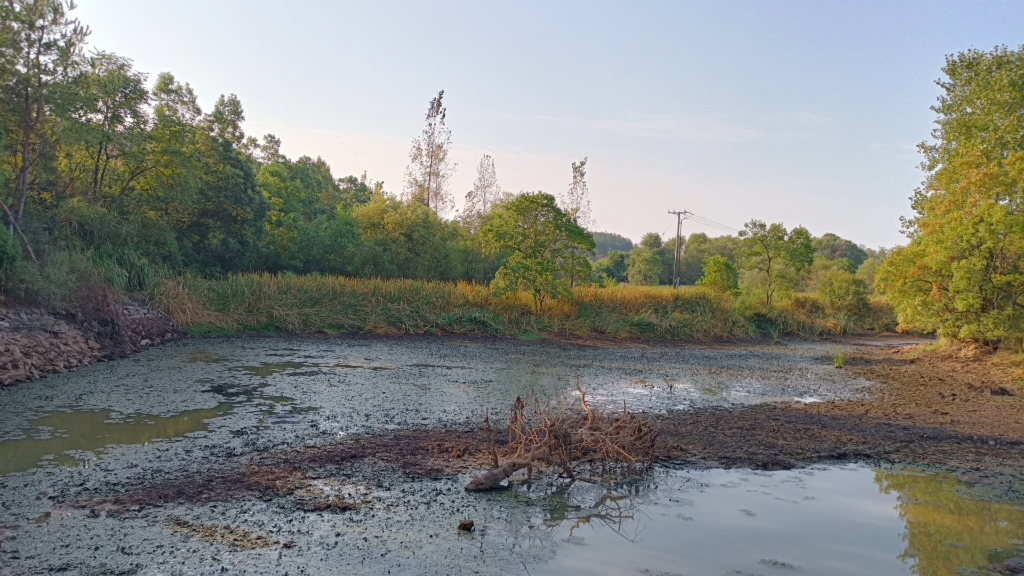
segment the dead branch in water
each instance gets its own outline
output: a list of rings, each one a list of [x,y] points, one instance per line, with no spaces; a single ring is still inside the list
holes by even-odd
[[[509,422],[509,440],[504,463],[499,464],[496,458],[492,469],[472,480],[466,487],[466,491],[485,491],[499,488],[502,482],[519,470],[527,468],[531,475],[534,467],[556,470],[568,478],[596,481],[615,479],[647,472],[652,464],[655,456],[654,447],[658,432],[648,419],[640,415],[628,413],[624,404],[622,414],[607,414],[594,410],[587,404],[585,391],[577,384],[578,400],[556,406],[550,400],[542,404],[533,394],[525,400],[518,396],[512,407]]]

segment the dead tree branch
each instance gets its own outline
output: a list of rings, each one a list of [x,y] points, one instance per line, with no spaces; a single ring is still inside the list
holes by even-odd
[[[567,478],[578,479],[586,478],[590,481],[605,481],[645,473],[651,468],[655,454],[654,449],[658,431],[648,419],[623,409],[622,414],[605,414],[590,407],[583,389],[577,385],[578,399],[556,405],[549,401],[542,403],[532,393],[527,399],[517,398],[510,411],[509,428],[509,445],[504,451],[506,460],[499,464],[496,451],[491,444],[494,468],[472,480],[466,487],[467,491],[485,491],[499,488],[501,483],[521,469],[528,469],[531,475],[534,468],[557,470]],[[491,435],[489,417],[485,423]]]

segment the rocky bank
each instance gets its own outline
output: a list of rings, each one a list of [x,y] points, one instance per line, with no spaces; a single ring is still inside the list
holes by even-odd
[[[108,359],[121,357],[181,336],[181,332],[169,317],[144,305],[133,303],[121,303],[110,306],[101,317],[87,318],[69,314],[58,314],[35,308],[0,308],[0,387],[43,378],[50,374],[61,373]]]

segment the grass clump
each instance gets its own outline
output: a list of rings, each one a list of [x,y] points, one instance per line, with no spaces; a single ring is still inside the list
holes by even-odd
[[[836,347],[832,353],[832,364],[834,368],[839,369],[844,368],[846,361],[848,357],[846,351],[841,347]]]

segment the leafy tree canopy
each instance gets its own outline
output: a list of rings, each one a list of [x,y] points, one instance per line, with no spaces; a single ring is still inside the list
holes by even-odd
[[[743,241],[741,248],[735,252],[741,269],[759,272],[765,279],[760,289],[765,306],[771,306],[777,292],[791,290],[799,280],[799,274],[813,262],[814,248],[811,237],[806,228],[798,227],[789,232],[781,223],[768,225],[758,220],[750,220],[739,234]]]
[[[971,50],[947,57],[943,70],[945,78],[937,82],[942,91],[934,110],[937,116],[931,142],[920,144],[927,178],[911,199],[915,216],[904,221],[904,230],[910,239],[909,246],[895,249],[879,268],[876,283],[886,292],[903,323],[919,328],[935,330],[943,336],[996,343],[1024,334],[1024,137],[1024,51],[1000,47],[988,52]]]
[[[566,297],[569,293],[569,277],[585,265],[588,269],[585,278],[589,276],[589,257],[594,251],[594,241],[592,236],[569,217],[558,205],[554,197],[548,194],[539,192],[522,194],[498,206],[493,215],[480,231],[485,249],[492,254],[508,254],[491,284],[498,292],[507,293],[521,290],[533,294],[537,308],[542,309],[546,299]]]

